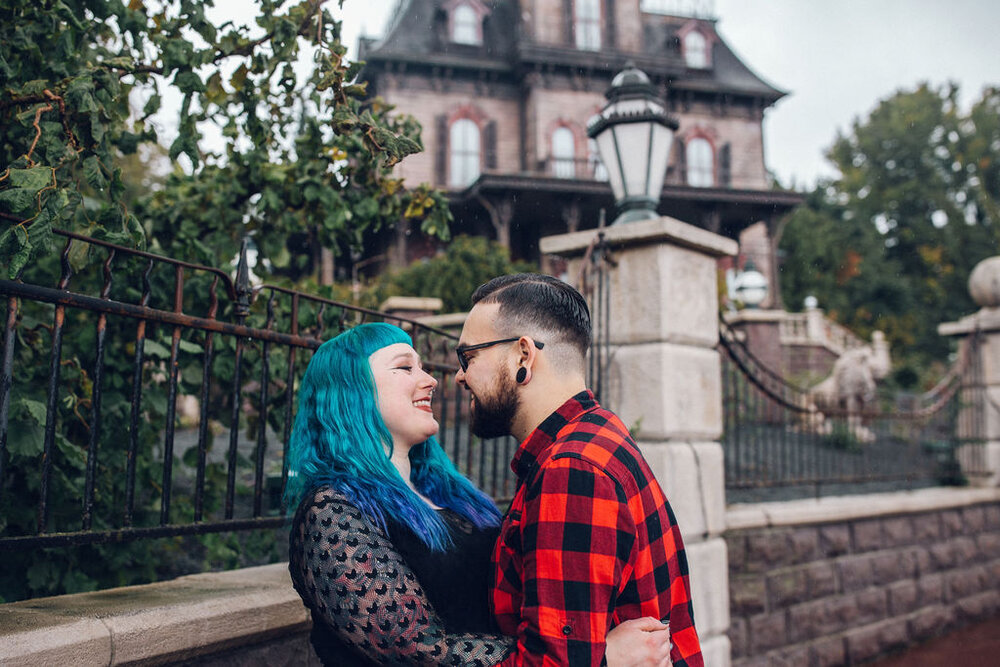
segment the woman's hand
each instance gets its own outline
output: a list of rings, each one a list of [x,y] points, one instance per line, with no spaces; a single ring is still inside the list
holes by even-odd
[[[608,667],[668,667],[672,664],[670,658],[671,647],[669,625],[649,616],[625,621],[614,628],[607,635],[605,655]]]

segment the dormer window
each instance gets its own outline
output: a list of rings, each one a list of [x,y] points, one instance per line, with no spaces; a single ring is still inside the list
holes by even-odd
[[[574,31],[576,47],[582,50],[598,51],[601,47],[601,0],[575,0],[574,19]]]
[[[465,44],[477,45],[481,43],[478,27],[478,16],[474,9],[467,4],[461,4],[456,7],[452,16],[452,41],[456,43]]]
[[[684,60],[688,67],[698,69],[704,69],[710,66],[709,44],[704,34],[699,29],[691,29],[682,38]]]
[[[480,0],[452,0],[445,4],[444,9],[448,12],[449,22],[449,38],[452,43],[478,46],[483,44],[483,19],[490,12]]]

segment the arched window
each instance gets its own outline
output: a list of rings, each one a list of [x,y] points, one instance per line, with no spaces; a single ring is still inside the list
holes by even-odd
[[[714,158],[712,146],[707,139],[696,137],[687,142],[685,158],[688,185],[695,187],[710,187],[715,184],[714,171]]]
[[[478,23],[479,19],[477,12],[468,4],[461,4],[456,6],[452,14],[452,42],[463,44],[478,45],[482,42]]]
[[[593,139],[588,139],[588,160],[589,172],[595,181],[608,181],[608,173],[600,157],[596,141]]]
[[[478,125],[473,120],[462,118],[453,122],[450,128],[449,139],[450,158],[449,163],[449,186],[454,187],[464,187],[469,185],[477,179],[480,173],[480,133]]]
[[[571,129],[563,126],[555,129],[552,135],[552,161],[553,174],[559,178],[575,178],[575,138]]]
[[[693,68],[703,69],[709,66],[707,43],[705,36],[697,30],[691,30],[684,38],[684,56],[687,66]]]
[[[601,11],[600,0],[575,0],[574,28],[575,40],[578,49],[598,51],[601,47]]]

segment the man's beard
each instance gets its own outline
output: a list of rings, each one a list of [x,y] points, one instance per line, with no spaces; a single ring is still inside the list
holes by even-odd
[[[484,439],[499,437],[510,434],[512,422],[519,406],[519,399],[516,385],[512,379],[508,369],[503,368],[496,377],[493,391],[491,395],[475,394],[475,405],[470,418],[470,426],[473,433],[477,436]]]

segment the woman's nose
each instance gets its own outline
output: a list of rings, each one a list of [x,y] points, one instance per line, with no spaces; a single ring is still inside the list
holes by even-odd
[[[423,384],[433,389],[438,385],[438,381],[435,377],[429,374],[426,370],[422,370],[425,376]]]

